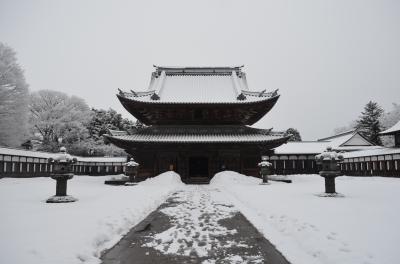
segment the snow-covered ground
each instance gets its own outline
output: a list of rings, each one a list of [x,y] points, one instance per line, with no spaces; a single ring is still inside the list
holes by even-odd
[[[111,247],[133,226],[164,202],[171,193],[183,187],[180,177],[171,171],[141,183],[137,186],[110,186],[104,184],[105,177],[76,176],[68,182],[68,194],[78,198],[78,202],[65,204],[46,204],[44,200],[55,194],[55,181],[49,178],[16,179],[6,178],[0,180],[0,263],[9,264],[48,264],[99,263],[98,256],[103,249]]]
[[[233,204],[293,263],[305,264],[320,263],[329,264],[346,263],[351,264],[364,263],[389,264],[400,263],[400,252],[398,248],[400,244],[400,190],[400,179],[376,177],[365,178],[347,177],[339,177],[336,181],[337,191],[345,195],[343,198],[321,197],[314,195],[322,192],[324,187],[323,179],[317,175],[292,175],[293,184],[274,182],[270,185],[259,185],[260,179],[244,176],[234,172],[225,172],[215,175],[210,186],[217,187],[226,195],[226,199]]]
[[[231,172],[223,172],[215,176],[208,188],[212,190],[220,189],[218,197],[210,196],[212,201],[216,199],[222,203],[235,205],[293,264],[333,263],[350,264],[364,263],[387,264],[398,263],[400,256],[398,248],[400,244],[400,191],[400,179],[376,177],[365,178],[347,177],[337,177],[337,191],[346,196],[341,198],[325,198],[314,195],[323,192],[323,179],[317,175],[293,175],[291,184],[273,182],[269,185],[259,185],[261,180]],[[195,215],[200,210],[215,210],[211,207],[206,209],[208,200],[201,195],[197,196],[193,186],[184,186],[181,182],[179,176],[170,172],[144,182],[137,186],[110,186],[102,184],[107,177],[77,176],[68,182],[68,193],[79,199],[77,203],[63,204],[46,204],[45,200],[55,193],[55,181],[48,178],[18,179],[0,179],[0,263],[38,263],[43,264],[52,263],[98,263],[100,252],[116,243],[127,231],[160,205],[169,195],[178,190],[185,190],[181,195],[184,200],[187,193],[192,193],[193,197],[191,220],[196,223]],[[200,207],[196,207],[196,198]]]

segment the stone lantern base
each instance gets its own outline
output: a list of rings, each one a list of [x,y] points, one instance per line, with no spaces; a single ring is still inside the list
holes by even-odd
[[[51,197],[46,200],[46,203],[68,203],[77,201],[78,199],[68,195],[64,196],[56,196],[56,195]]]
[[[52,179],[56,180],[56,195],[55,195],[51,197],[46,200],[46,203],[65,203],[74,202],[79,200],[71,196],[67,195],[67,182],[68,180],[73,178],[73,174],[71,173],[64,173],[62,174],[55,174],[51,175]]]

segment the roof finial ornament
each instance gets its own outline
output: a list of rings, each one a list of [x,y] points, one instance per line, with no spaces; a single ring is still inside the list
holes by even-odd
[[[151,97],[152,100],[160,100],[160,98],[155,92]]]
[[[246,96],[242,93],[241,93],[237,96],[237,100],[246,100]]]

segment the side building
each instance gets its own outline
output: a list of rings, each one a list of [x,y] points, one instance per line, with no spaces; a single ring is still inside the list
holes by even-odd
[[[381,149],[383,147],[376,146],[365,138],[356,130],[352,130],[346,132],[312,141],[290,142],[276,148],[269,154],[265,157],[272,163],[274,173],[279,174],[303,174],[318,173],[319,170],[315,161],[315,155],[322,153],[329,146],[338,152],[351,152],[367,150]]]
[[[379,176],[400,177],[400,121],[395,124],[395,125],[380,133],[383,136],[392,136],[394,140],[394,146],[389,148],[387,147],[380,147],[373,149],[367,149],[346,153],[344,156],[344,160],[341,165],[342,172],[347,175],[362,176]]]
[[[110,142],[122,148],[140,163],[139,177],[143,179],[157,175],[162,172],[169,170],[173,170],[180,174],[184,182],[208,182],[213,175],[222,170],[231,170],[248,175],[258,176],[258,169],[257,164],[260,160],[262,155],[268,154],[270,150],[279,146],[289,140],[282,133],[274,132],[270,129],[258,129],[249,127],[259,120],[270,111],[280,97],[277,91],[269,92],[265,90],[257,91],[250,91],[247,85],[246,75],[241,67],[155,67],[148,89],[144,91],[119,92],[117,97],[128,112],[145,125],[132,134],[111,131],[109,135],[105,135],[105,140]]]

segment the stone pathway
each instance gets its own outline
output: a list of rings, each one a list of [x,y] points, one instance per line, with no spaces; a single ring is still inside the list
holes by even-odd
[[[224,198],[218,189],[214,189],[208,186],[200,185],[187,185],[184,190],[175,193],[163,205],[130,231],[122,240],[104,254],[102,258],[104,264],[145,263],[200,263],[204,264],[215,263],[258,263],[285,264],[289,263],[254,227],[233,205],[225,203]]]

